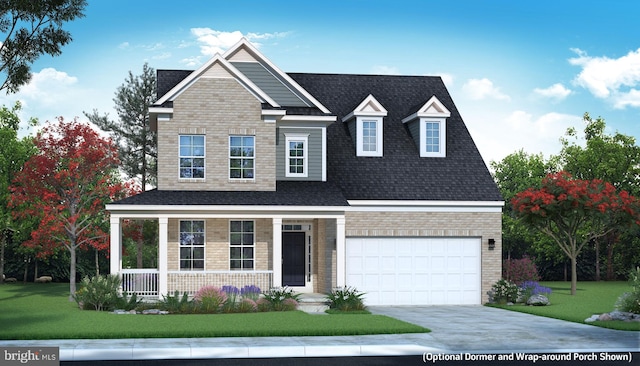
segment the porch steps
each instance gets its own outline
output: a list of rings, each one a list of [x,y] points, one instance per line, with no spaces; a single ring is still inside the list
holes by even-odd
[[[297,309],[305,312],[315,314],[325,314],[325,310],[329,309],[327,296],[325,294],[315,293],[305,293],[300,295],[298,299],[299,304]]]

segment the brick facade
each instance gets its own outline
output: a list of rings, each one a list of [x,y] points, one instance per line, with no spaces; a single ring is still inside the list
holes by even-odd
[[[158,190],[212,190],[233,191],[254,190],[275,191],[276,137],[275,124],[262,121],[260,102],[233,78],[201,78],[174,100],[173,117],[170,121],[160,121],[158,127]],[[205,135],[205,179],[179,179],[179,170],[178,139],[180,134],[197,134]],[[255,180],[229,180],[229,135],[244,135],[255,136]]]

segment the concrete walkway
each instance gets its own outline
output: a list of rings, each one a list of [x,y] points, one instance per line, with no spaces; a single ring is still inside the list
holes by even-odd
[[[451,353],[468,352],[482,353],[541,352],[581,352],[604,351],[640,352],[640,332],[622,331],[602,328],[590,325],[570,322],[511,311],[482,306],[410,306],[384,307],[370,307],[372,313],[381,314],[426,327],[433,331],[429,334],[431,340],[428,344],[432,347]]]
[[[370,307],[371,311],[430,328],[432,333],[387,335],[321,337],[190,338],[186,339],[136,339],[100,340],[0,341],[0,347],[60,347],[60,357],[62,361],[169,359],[305,357],[419,355],[426,353],[455,353],[568,352],[606,351],[613,352],[640,352],[640,332],[617,331],[481,306],[425,306],[421,307]]]

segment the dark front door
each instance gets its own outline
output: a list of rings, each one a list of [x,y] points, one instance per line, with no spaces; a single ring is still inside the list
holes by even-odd
[[[282,264],[283,265],[282,274],[283,286],[305,286],[305,232],[282,232],[283,257]]]

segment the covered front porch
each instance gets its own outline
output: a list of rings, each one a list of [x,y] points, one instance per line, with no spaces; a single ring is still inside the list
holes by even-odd
[[[344,207],[283,207],[279,208],[260,206],[211,207],[193,206],[147,207],[143,206],[107,205],[111,213],[110,270],[112,274],[119,274],[122,279],[122,290],[140,297],[157,299],[175,292],[193,294],[204,285],[223,286],[256,286],[265,291],[273,287],[288,286],[301,293],[329,292],[334,286],[345,286],[345,218]],[[152,219],[158,223],[158,253],[157,268],[122,268],[123,222],[130,219]],[[185,227],[190,226],[194,232],[185,232]],[[243,229],[234,229],[238,225]]]

